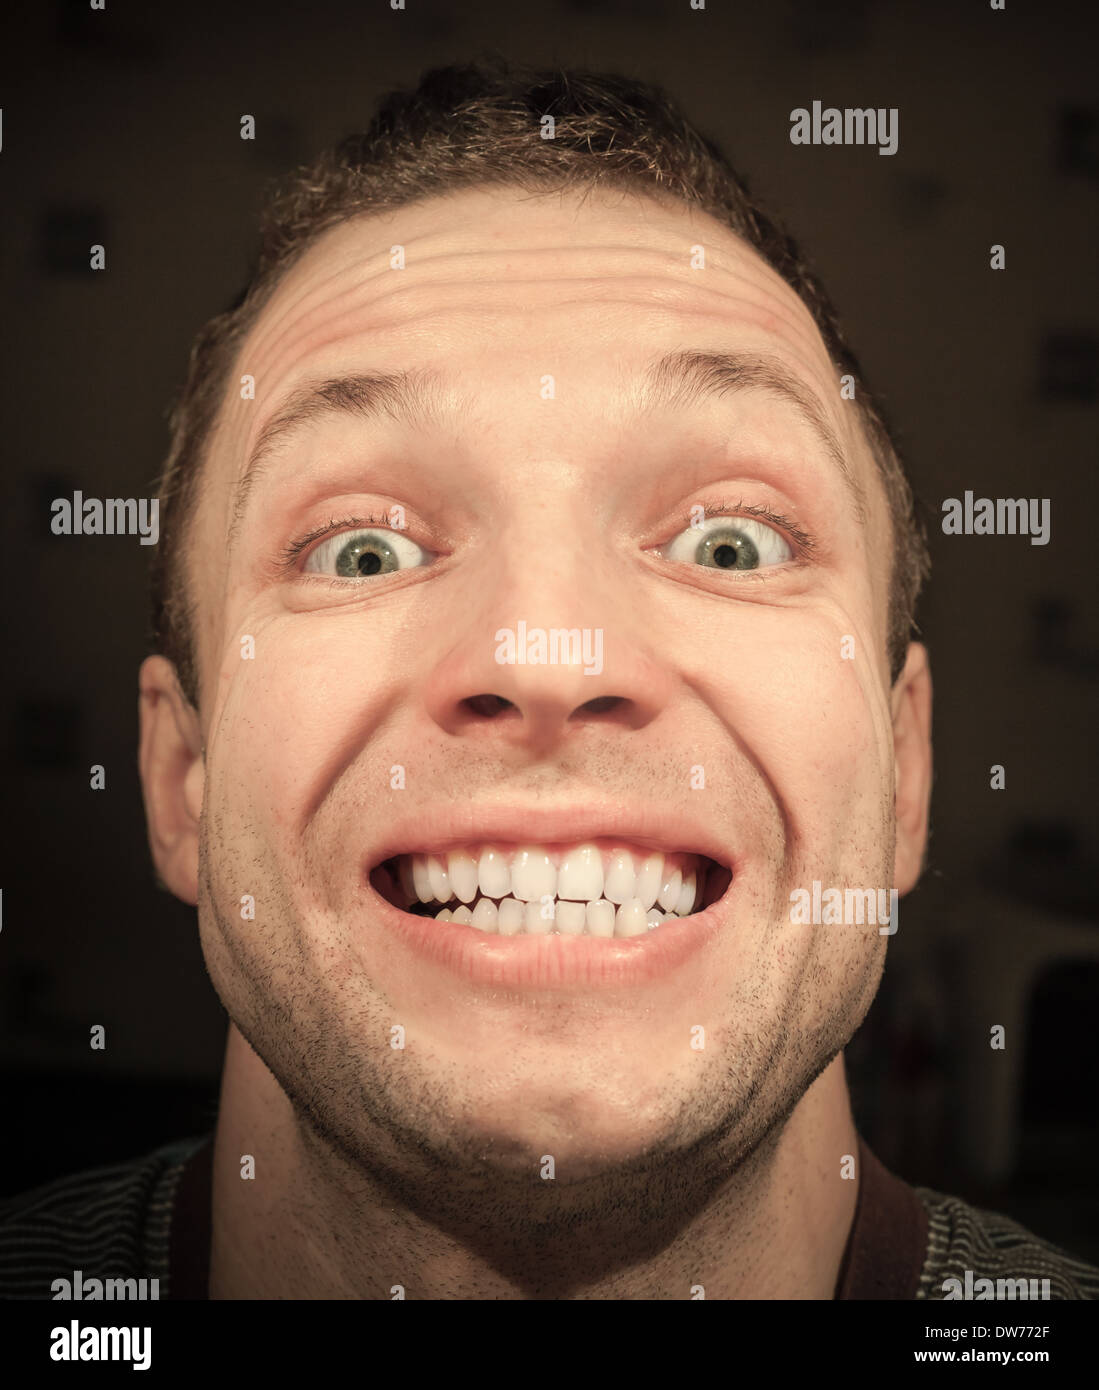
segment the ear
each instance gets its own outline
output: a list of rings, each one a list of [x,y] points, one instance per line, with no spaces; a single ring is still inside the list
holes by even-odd
[[[204,789],[203,741],[198,716],[180,690],[174,666],[162,656],[152,656],[143,661],[139,677],[139,711],[140,727],[139,770],[142,783],[150,848],[159,877],[174,895],[193,906],[197,901],[199,825]]]
[[[896,839],[894,885],[901,895],[911,890],[919,879],[927,843],[929,808],[932,777],[931,725],[932,687],[927,650],[921,643],[910,643],[905,665],[890,695],[894,734]]]

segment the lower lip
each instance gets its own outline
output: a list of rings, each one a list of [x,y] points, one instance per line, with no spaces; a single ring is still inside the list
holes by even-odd
[[[642,936],[630,938],[602,938],[556,934],[501,937],[461,923],[434,920],[399,910],[367,883],[373,906],[384,927],[399,937],[419,957],[440,966],[471,984],[508,990],[549,991],[624,989],[646,986],[667,978],[705,948],[716,936],[728,893],[704,910],[673,922],[668,920]]]

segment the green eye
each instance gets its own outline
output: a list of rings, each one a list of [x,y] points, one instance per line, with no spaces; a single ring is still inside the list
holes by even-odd
[[[399,562],[393,549],[379,536],[367,534],[353,538],[344,544],[335,557],[336,574],[345,577],[355,577],[391,572],[399,568]]]
[[[698,563],[725,569],[755,569],[759,563],[759,551],[752,541],[742,530],[722,529],[709,535],[698,545],[695,557]]]
[[[752,518],[719,516],[709,518],[699,527],[688,527],[663,548],[664,559],[729,571],[751,570],[783,563],[793,558],[792,548],[778,531]]]
[[[370,530],[338,534],[318,546],[310,555],[304,569],[308,572],[315,572],[351,579],[368,578],[422,565],[429,557],[427,552],[406,537],[391,531]]]

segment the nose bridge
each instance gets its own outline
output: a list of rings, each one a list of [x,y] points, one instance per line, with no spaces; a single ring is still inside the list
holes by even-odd
[[[510,611],[512,626],[525,619],[528,631],[592,627],[601,611],[614,602],[613,569],[608,551],[608,536],[591,509],[549,496],[509,523],[497,549],[503,583],[494,595],[494,610],[506,621]]]

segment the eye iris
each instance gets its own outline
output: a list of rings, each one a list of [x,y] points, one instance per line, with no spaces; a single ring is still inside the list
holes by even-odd
[[[342,577],[353,577],[373,575],[397,570],[399,566],[397,556],[390,546],[377,535],[361,535],[355,537],[339,551],[336,561],[336,571]]]
[[[743,531],[723,530],[707,537],[698,547],[697,558],[702,564],[725,569],[752,569],[759,566],[759,551],[752,541]]]

